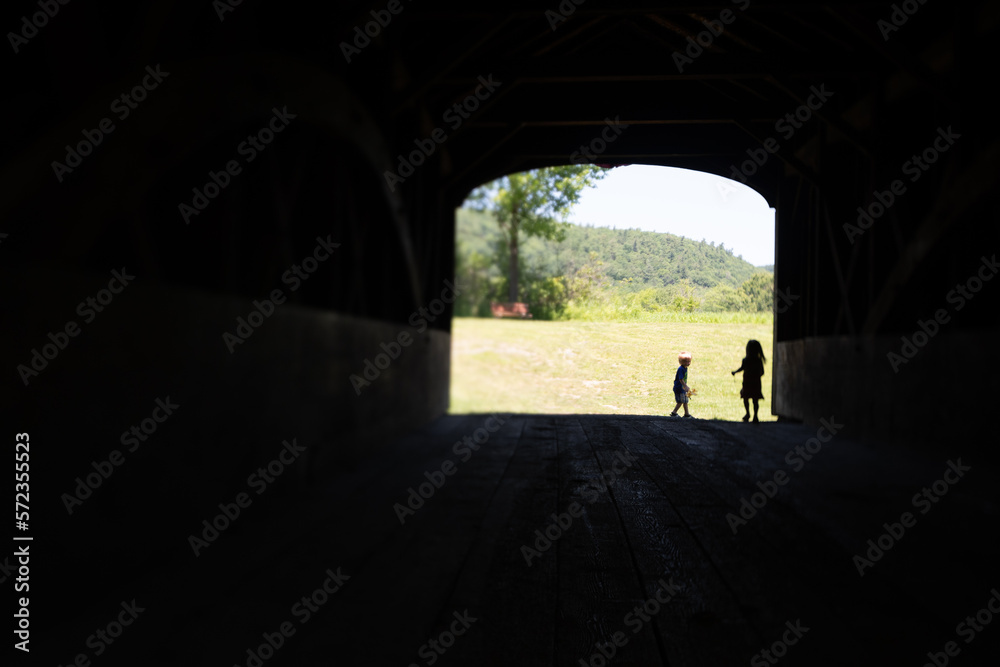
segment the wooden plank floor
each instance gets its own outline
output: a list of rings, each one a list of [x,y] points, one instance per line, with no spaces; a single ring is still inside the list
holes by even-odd
[[[256,665],[248,655],[284,624],[295,631],[261,665],[595,665],[673,666],[764,665],[922,665],[949,640],[961,645],[960,665],[999,665],[1000,617],[966,645],[955,624],[982,609],[1000,581],[996,473],[976,464],[862,577],[852,559],[912,505],[911,496],[942,476],[952,451],[926,456],[835,437],[797,471],[784,456],[816,434],[816,427],[776,423],[755,425],[649,417],[512,415],[474,451],[454,448],[488,424],[488,415],[449,416],[392,444],[336,480],[309,506],[289,510],[282,529],[262,536],[250,521],[268,521],[259,514],[182,571],[147,571],[145,585],[151,621],[115,654],[146,664]],[[788,475],[788,482],[734,534],[726,517],[780,469]],[[449,461],[455,469],[402,524],[394,507]],[[296,603],[322,586],[329,570],[349,577],[308,614]],[[777,642],[771,661],[761,654]]]

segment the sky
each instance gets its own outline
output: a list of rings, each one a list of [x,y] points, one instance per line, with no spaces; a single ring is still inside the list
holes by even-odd
[[[602,227],[635,228],[648,231],[666,232],[699,241],[722,243],[736,255],[756,266],[774,264],[774,211],[756,191],[733,180],[705,173],[676,168],[642,165],[632,165],[612,169],[595,187],[586,190],[567,218],[570,223]]]

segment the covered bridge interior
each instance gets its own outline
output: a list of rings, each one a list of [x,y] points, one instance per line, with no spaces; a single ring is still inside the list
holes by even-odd
[[[791,664],[919,664],[954,640],[964,664],[995,664],[1000,629],[986,625],[967,644],[954,623],[984,607],[996,588],[996,430],[991,416],[998,394],[997,178],[1000,158],[993,89],[1000,8],[996,3],[771,1],[615,3],[598,0],[456,6],[427,0],[305,6],[223,0],[211,3],[23,4],[6,8],[10,47],[0,222],[4,424],[31,435],[38,582],[36,640],[61,665],[98,652],[87,637],[133,597],[149,610],[105,648],[108,661],[247,665],[285,621],[291,629],[264,664],[729,664],[754,659],[763,649]],[[776,286],[796,298],[776,313],[770,392],[780,422],[751,433],[726,423],[678,424],[655,418],[520,415],[447,417],[451,318],[420,312],[448,292],[454,273],[454,212],[472,188],[509,172],[579,162],[681,166],[746,182],[776,208]],[[489,427],[487,442],[409,519],[393,508],[457,454],[452,445]],[[837,448],[772,495],[765,488],[791,449],[835,431]],[[360,392],[348,379],[404,331],[413,341]],[[577,499],[582,515],[544,550],[535,538]],[[725,519],[760,489],[768,499],[739,530]],[[329,599],[304,619],[292,605],[327,580]],[[628,612],[665,590],[667,599],[633,634]],[[925,519],[911,495],[945,479]],[[878,542],[908,508],[918,519],[908,533]]]

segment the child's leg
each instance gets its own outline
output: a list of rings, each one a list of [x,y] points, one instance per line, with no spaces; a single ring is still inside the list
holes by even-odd
[[[755,398],[753,400],[754,414],[753,419],[755,422],[758,421],[758,417],[759,399]]]
[[[749,404],[749,399],[744,397],[743,401],[745,409],[745,419],[749,418],[750,411]]]
[[[673,411],[671,412],[671,416],[676,416],[682,404],[682,403],[678,402],[675,407]]]
[[[684,408],[684,415],[687,416],[689,415],[688,404],[687,400],[686,402],[685,400],[682,404]]]

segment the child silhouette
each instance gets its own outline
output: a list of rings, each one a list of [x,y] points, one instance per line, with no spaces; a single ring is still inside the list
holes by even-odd
[[[758,414],[759,400],[763,399],[761,384],[761,378],[764,372],[764,365],[766,359],[761,346],[757,340],[749,340],[746,346],[746,354],[739,369],[732,371],[733,377],[739,371],[744,371],[741,393],[746,412],[743,418],[745,422],[749,420],[749,402],[752,398],[754,408],[753,423],[759,423]]]
[[[692,362],[692,355],[687,352],[682,352],[678,357],[679,366],[676,373],[673,388],[677,404],[669,416],[677,416],[679,409],[683,406],[685,418],[693,418],[688,409],[690,387],[687,384],[688,372],[688,368]]]

